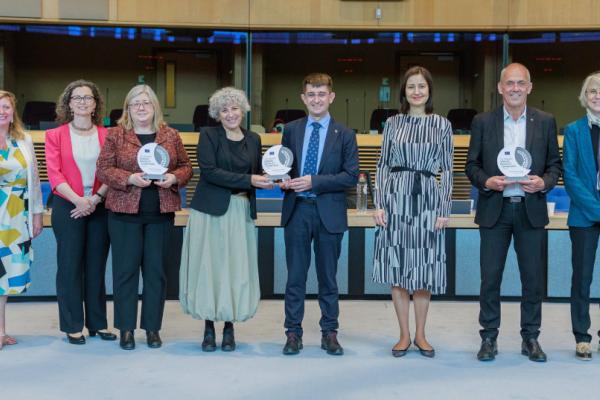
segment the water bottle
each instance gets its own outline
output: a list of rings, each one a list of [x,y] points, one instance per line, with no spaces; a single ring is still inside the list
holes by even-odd
[[[356,206],[357,212],[361,213],[367,211],[367,200],[368,192],[367,179],[366,174],[360,172],[358,182],[356,186]]]

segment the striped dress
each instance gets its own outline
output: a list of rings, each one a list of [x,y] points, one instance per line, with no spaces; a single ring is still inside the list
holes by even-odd
[[[381,155],[377,165],[375,199],[376,208],[384,210],[387,221],[386,227],[377,227],[375,238],[373,281],[401,287],[412,293],[416,290],[427,290],[434,294],[446,293],[446,262],[444,230],[435,230],[435,224],[438,217],[449,217],[451,205],[453,146],[451,124],[446,118],[433,114],[420,117],[398,114],[388,119],[384,128]],[[435,177],[441,170],[441,177],[439,184]],[[400,168],[413,170],[396,171]],[[427,171],[426,174],[413,171]]]

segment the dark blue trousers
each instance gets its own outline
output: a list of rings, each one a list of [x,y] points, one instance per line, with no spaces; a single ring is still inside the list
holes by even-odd
[[[572,246],[572,268],[573,268],[570,300],[571,310],[572,330],[577,342],[591,342],[592,337],[588,332],[591,324],[589,311],[590,301],[590,287],[592,282],[594,267],[600,232],[600,225],[596,224],[590,227],[570,227],[569,229]]]
[[[341,250],[341,243],[344,233],[329,233],[322,224],[317,209],[316,203],[309,201],[298,199],[292,216],[284,230],[288,276],[285,295],[285,324],[286,332],[293,332],[302,336],[302,322],[304,315],[304,304],[306,289],[306,282],[311,259],[311,243],[313,244],[318,282],[318,299],[321,312],[320,326],[323,334],[337,330],[339,326],[338,321],[339,312],[338,295],[338,290],[336,278],[338,260]]]

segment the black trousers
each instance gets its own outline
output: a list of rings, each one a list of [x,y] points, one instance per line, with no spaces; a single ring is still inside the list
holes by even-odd
[[[479,322],[482,327],[480,334],[482,339],[488,338],[497,339],[501,317],[500,290],[508,249],[512,238],[514,238],[514,247],[517,255],[522,289],[521,308],[521,335],[524,340],[538,337],[541,324],[541,309],[543,297],[544,275],[544,243],[546,235],[544,228],[535,228],[530,225],[527,217],[524,203],[511,203],[504,199],[501,215],[495,226],[491,228],[480,228],[480,257],[481,277]]]
[[[314,246],[315,262],[318,281],[318,299],[322,316],[320,320],[321,331],[325,334],[338,329],[339,304],[338,300],[339,296],[336,278],[338,257],[340,256],[343,233],[330,233],[324,228],[317,211],[316,204],[308,202],[297,200],[294,213],[284,230],[284,236],[286,251],[287,270],[288,274],[285,295],[285,324],[286,332],[293,332],[302,336],[302,322],[304,315],[304,305],[306,289],[306,282],[311,259],[311,242]]]
[[[107,212],[102,204],[98,205],[94,213],[86,217],[75,219],[71,217],[70,213],[75,207],[72,203],[59,196],[55,196],[51,217],[53,229],[57,243],[57,265],[56,288],[59,311],[60,330],[67,333],[81,332],[84,326],[91,330],[107,329],[105,278],[106,264],[109,248],[109,240],[107,226]]]
[[[590,227],[570,227],[569,231],[572,244],[572,265],[573,271],[571,285],[571,297],[570,302],[572,329],[576,342],[591,342],[592,337],[588,332],[591,324],[589,311],[590,299],[590,287],[592,282],[594,266],[600,231],[600,225],[597,224]]]
[[[143,285],[141,319],[141,328],[150,331],[157,331],[161,330],[167,284],[166,269],[167,239],[173,230],[173,220],[157,223],[138,223],[126,222],[109,215],[108,224],[112,249],[114,316],[114,326],[121,330],[135,330],[137,322],[139,274],[141,269]]]

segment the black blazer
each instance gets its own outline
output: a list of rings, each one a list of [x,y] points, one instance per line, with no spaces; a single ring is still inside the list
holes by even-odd
[[[475,221],[481,227],[491,227],[495,225],[500,215],[502,209],[503,193],[491,190],[485,190],[485,182],[492,176],[502,175],[497,165],[497,155],[504,146],[504,115],[502,106],[495,110],[477,115],[472,121],[471,135],[465,171],[472,184],[479,189]],[[545,184],[545,190],[533,194],[525,193],[525,207],[530,224],[534,227],[543,227],[549,223],[546,202],[546,192],[550,190],[556,185],[562,170],[556,131],[556,122],[552,115],[531,107],[527,107],[526,116],[526,148],[530,153],[532,157],[531,175],[541,176]]]
[[[190,207],[198,211],[217,216],[224,215],[229,207],[231,193],[231,189],[245,189],[249,194],[251,215],[252,219],[256,219],[256,198],[255,189],[251,184],[251,175],[231,172],[231,152],[224,128],[220,125],[216,127],[206,127],[201,130],[197,148],[197,157],[200,170],[200,179],[196,188]],[[261,164],[261,143],[260,136],[253,132],[242,129],[246,142],[252,165],[252,174],[260,174],[262,169]]]
[[[321,220],[327,231],[331,233],[343,233],[347,228],[346,189],[355,185],[358,179],[359,165],[358,150],[355,132],[336,122],[331,118],[328,129],[317,175],[312,176],[312,192],[317,195],[316,200],[317,209]],[[300,176],[299,168],[302,161],[302,151],[305,132],[308,118],[304,117],[286,124],[283,131],[282,145],[291,149],[294,155],[294,160],[290,174],[291,179]],[[285,193],[282,210],[281,226],[286,226],[294,210],[296,201],[296,192],[289,190]]]

